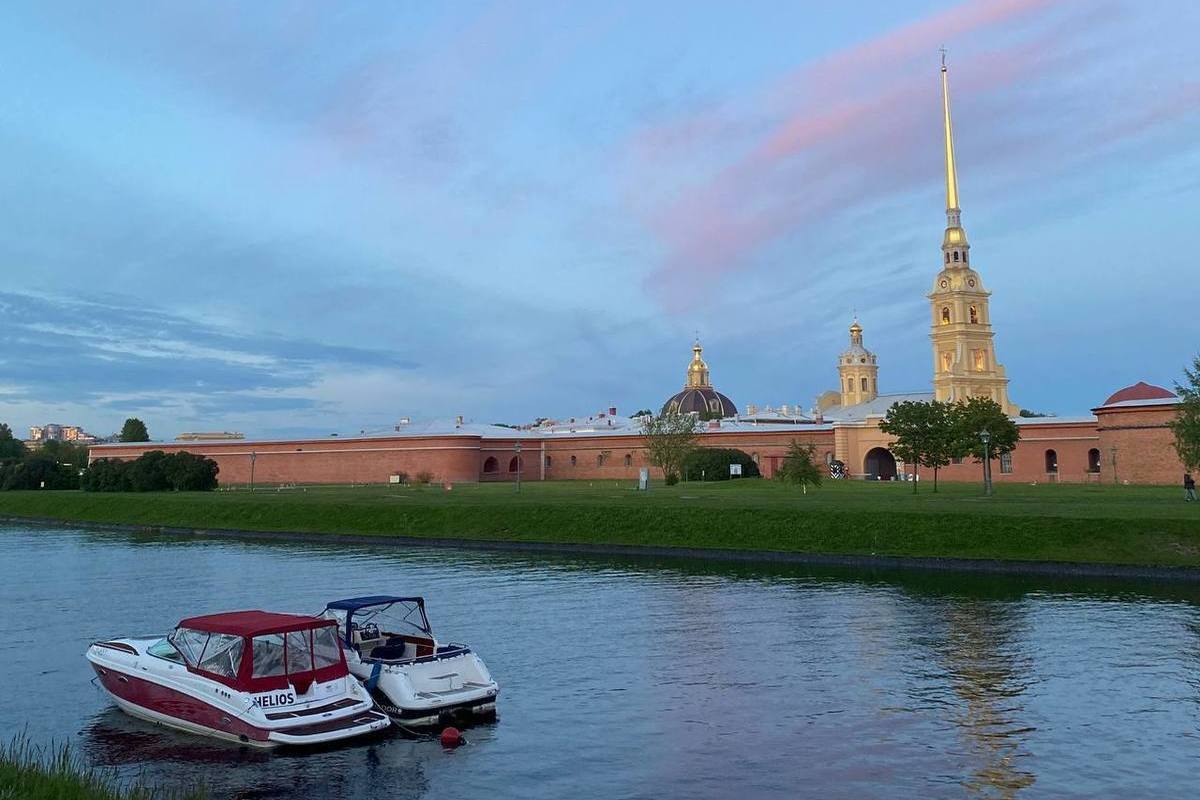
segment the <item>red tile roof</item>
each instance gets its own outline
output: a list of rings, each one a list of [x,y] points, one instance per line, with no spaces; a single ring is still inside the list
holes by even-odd
[[[1105,401],[1104,405],[1110,405],[1118,402],[1176,398],[1175,394],[1164,388],[1140,381],[1135,384],[1121,389],[1112,395]]]

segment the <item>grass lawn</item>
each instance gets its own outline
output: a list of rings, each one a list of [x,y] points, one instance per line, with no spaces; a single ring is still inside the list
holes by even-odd
[[[1182,490],[1161,487],[1046,485],[998,485],[994,497],[985,499],[975,484],[944,484],[936,495],[925,482],[914,496],[908,483],[829,482],[803,496],[797,488],[769,481],[749,480],[719,483],[690,483],[638,493],[629,482],[524,482],[518,495],[513,484],[456,485],[451,492],[438,487],[332,487],[183,494],[99,494],[76,492],[0,492],[0,515],[157,526],[394,535],[518,541],[794,551],[830,554],[863,554],[1187,566],[1200,566],[1200,503],[1185,504]]]
[[[30,745],[19,736],[0,748],[0,798],[19,800],[204,800],[203,791],[160,791],[139,784],[129,788],[121,788],[109,773],[95,770],[89,767],[66,746],[47,750]]]

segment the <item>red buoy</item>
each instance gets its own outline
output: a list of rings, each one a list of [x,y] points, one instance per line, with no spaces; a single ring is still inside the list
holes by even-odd
[[[463,743],[462,733],[456,728],[451,726],[446,728],[441,732],[440,739],[441,743],[444,748],[455,748]]]

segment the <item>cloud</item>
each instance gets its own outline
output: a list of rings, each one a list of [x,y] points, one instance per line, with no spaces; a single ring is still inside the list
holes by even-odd
[[[681,312],[716,291],[720,278],[761,268],[766,247],[786,236],[794,252],[803,234],[825,235],[855,212],[900,196],[940,186],[940,104],[937,98],[936,45],[954,43],[952,82],[959,151],[971,153],[967,174],[1016,172],[1025,178],[1068,169],[1098,151],[1196,111],[1195,87],[1185,87],[1178,98],[1155,98],[1129,90],[1152,75],[1152,62],[1137,62],[1117,81],[1108,75],[1098,91],[1121,96],[1122,104],[1080,108],[1078,80],[1092,72],[1107,49],[1095,45],[1096,36],[1112,36],[1117,15],[1112,6],[1042,0],[984,0],[958,6],[817,60],[712,109],[637,132],[630,140],[630,206],[664,247],[662,256],[644,284],[670,311]],[[1062,114],[1068,110],[1078,111],[1066,125]],[[979,197],[981,180],[967,190]]]

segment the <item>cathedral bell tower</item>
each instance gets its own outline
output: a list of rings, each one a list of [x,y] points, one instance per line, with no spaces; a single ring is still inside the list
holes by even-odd
[[[875,354],[865,349],[863,345],[862,327],[856,318],[849,329],[850,335],[850,347],[839,356],[840,403],[842,407],[868,402],[877,396],[877,378],[878,368]]]
[[[990,292],[985,289],[978,273],[970,267],[968,238],[961,224],[946,65],[943,58],[941,72],[944,121],[947,216],[947,224],[942,245],[943,265],[928,296],[931,302],[935,398],[940,401],[954,402],[977,396],[992,398],[1008,414],[1015,414],[1017,410],[1008,400],[1008,381],[1004,368],[996,359],[989,310]]]

